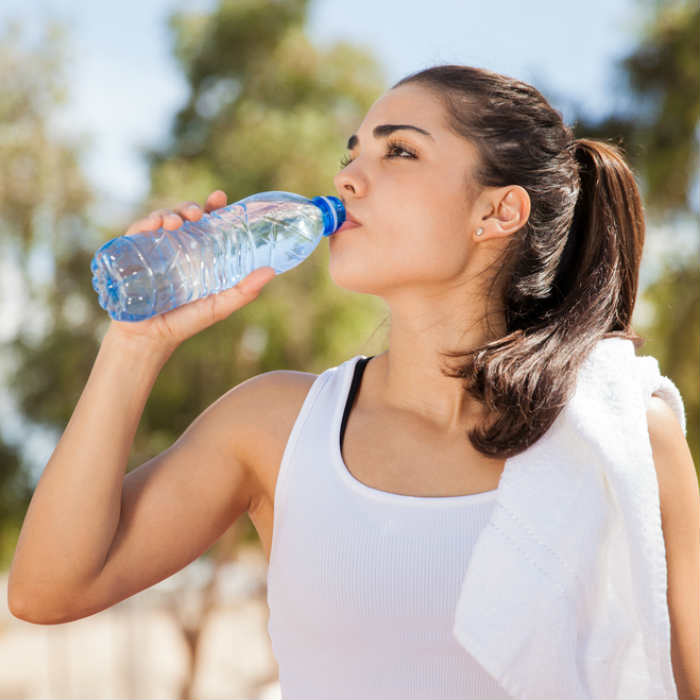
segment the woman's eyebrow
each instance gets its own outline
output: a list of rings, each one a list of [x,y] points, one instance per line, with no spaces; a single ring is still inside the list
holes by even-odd
[[[431,134],[422,128],[416,126],[404,124],[394,125],[396,124],[383,124],[374,128],[372,133],[375,138],[380,138],[388,135],[397,130],[406,129],[411,129],[428,136],[434,140]],[[346,148],[351,151],[359,142],[358,138],[354,133],[349,139]]]

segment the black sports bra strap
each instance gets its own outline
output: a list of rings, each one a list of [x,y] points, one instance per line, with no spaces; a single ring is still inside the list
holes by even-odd
[[[355,365],[353,377],[346,403],[342,420],[340,434],[340,448],[342,454],[342,448],[344,435],[349,415],[356,395],[359,389],[364,370],[367,364],[374,356],[365,358],[361,358]]]

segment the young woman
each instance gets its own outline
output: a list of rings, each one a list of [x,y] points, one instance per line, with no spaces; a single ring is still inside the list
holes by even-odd
[[[464,66],[437,66],[405,78],[374,103],[348,144],[350,152],[334,182],[353,224],[329,238],[331,278],[342,288],[383,298],[392,312],[388,350],[374,357],[357,356],[319,375],[281,370],[253,377],[230,390],[203,412],[171,447],[124,477],[125,466],[142,410],[160,369],[181,342],[254,300],[275,272],[259,268],[232,289],[139,323],[110,323],[82,396],[39,482],[23,525],[9,577],[9,606],[17,618],[45,624],[75,620],[102,610],[178,571],[204,552],[245,510],[251,515],[270,563],[271,633],[284,697],[505,698],[508,693],[453,639],[452,626],[460,582],[478,535],[488,521],[507,459],[539,443],[572,395],[579,366],[602,338],[616,337],[641,345],[631,328],[644,235],[643,206],[632,174],[617,148],[599,141],[577,139],[537,89],[514,79]],[[664,400],[653,397],[646,415],[659,486],[667,562],[674,679],[681,699],[700,695],[698,584],[699,503],[694,467],[678,418]],[[186,203],[174,210],[161,210],[132,225],[128,232],[177,227],[202,215],[196,203]],[[226,205],[226,195],[218,189],[206,200],[205,211]]]

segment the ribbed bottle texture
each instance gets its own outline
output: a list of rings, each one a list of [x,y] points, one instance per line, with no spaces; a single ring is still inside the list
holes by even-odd
[[[259,193],[202,216],[197,222],[187,221],[180,228],[170,231],[164,229],[121,236],[108,241],[96,253],[91,263],[92,283],[101,305],[113,319],[121,321],[139,321],[170,310],[187,303],[234,286],[256,268],[270,266],[279,274],[296,266],[310,255],[324,236],[332,235],[344,221],[345,211],[341,201],[334,197],[317,197],[312,200],[295,193],[272,191]]]

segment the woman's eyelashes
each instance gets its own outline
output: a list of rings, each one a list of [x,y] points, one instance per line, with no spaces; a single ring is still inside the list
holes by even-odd
[[[385,158],[416,158],[416,154],[410,148],[396,141],[392,141],[387,144],[387,153]],[[354,159],[346,155],[340,161],[340,170],[348,166]],[[403,153],[408,155],[399,155]]]

